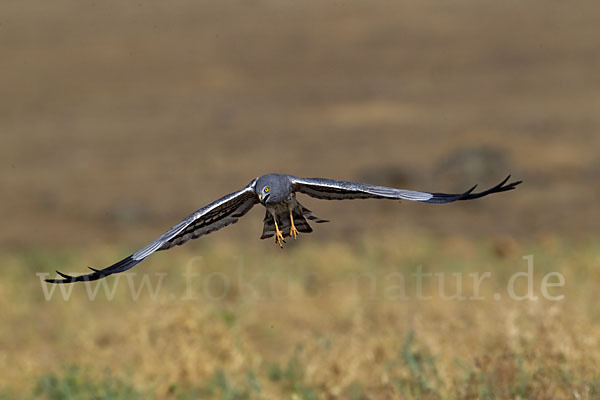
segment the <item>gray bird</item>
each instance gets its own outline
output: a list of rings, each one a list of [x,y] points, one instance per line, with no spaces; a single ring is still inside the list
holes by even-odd
[[[398,189],[354,182],[333,180],[322,178],[304,178],[283,174],[269,174],[254,179],[243,189],[229,194],[194,212],[157,239],[142,249],[126,258],[104,269],[100,270],[89,267],[93,272],[89,274],[75,277],[56,271],[63,279],[46,279],[51,283],[67,283],[98,280],[112,274],[123,272],[135,266],[156,251],[165,250],[210,233],[237,222],[239,218],[245,215],[255,204],[260,203],[266,208],[262,239],[274,236],[277,244],[282,247],[286,236],[296,239],[298,234],[313,232],[306,219],[317,223],[328,222],[315,216],[310,210],[300,204],[296,199],[297,191],[316,198],[330,200],[361,199],[372,198],[416,201],[424,203],[441,204],[462,200],[476,199],[494,193],[502,192],[514,189],[521,181],[514,182],[507,184],[510,175],[499,184],[483,192],[472,193],[476,186],[461,194],[432,193]]]

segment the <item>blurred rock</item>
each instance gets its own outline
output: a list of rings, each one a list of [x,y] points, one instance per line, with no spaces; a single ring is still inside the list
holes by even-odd
[[[106,221],[122,224],[128,224],[150,219],[151,213],[145,205],[137,203],[120,203],[107,210],[105,217]]]
[[[464,181],[482,184],[491,183],[495,182],[505,177],[511,170],[506,153],[500,149],[488,146],[482,146],[480,147],[471,147],[458,149],[451,152],[439,162],[435,169],[434,173],[437,181],[447,181],[450,185],[455,184],[458,191],[464,189]]]
[[[60,205],[60,200],[59,196],[55,193],[49,192],[44,192],[39,194],[38,200],[38,204],[40,208],[46,212],[49,211],[53,211],[57,209]]]
[[[411,173],[403,167],[390,165],[381,165],[379,166],[368,167],[358,171],[357,180],[361,182],[392,187],[401,188],[409,186],[415,179],[414,173]]]
[[[600,177],[600,158],[595,159],[597,160],[592,161],[590,165],[585,167],[584,169],[584,173],[583,174],[579,174],[579,176],[582,176],[587,179],[593,179],[597,181],[593,183],[596,187],[600,187],[597,182]]]
[[[516,240],[512,237],[508,236],[495,236],[490,239],[490,243],[491,249],[494,255],[500,259],[513,258],[517,257],[522,251],[520,246]]]

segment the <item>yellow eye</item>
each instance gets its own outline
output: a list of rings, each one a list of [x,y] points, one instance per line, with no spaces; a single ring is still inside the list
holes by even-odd
[[[265,187],[264,190],[265,193],[268,193],[270,189],[268,188],[270,187]]]

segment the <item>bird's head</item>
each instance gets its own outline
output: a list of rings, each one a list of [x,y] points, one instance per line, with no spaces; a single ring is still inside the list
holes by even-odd
[[[267,185],[257,190],[257,193],[259,201],[263,204],[265,204],[271,196],[271,190],[270,186]]]
[[[257,181],[255,187],[255,191],[259,201],[263,204],[274,204],[282,202],[286,200],[289,194],[290,188],[290,182],[286,175],[272,174],[261,176]]]

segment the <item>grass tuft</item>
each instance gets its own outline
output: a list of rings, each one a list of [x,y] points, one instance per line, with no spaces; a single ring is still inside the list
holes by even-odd
[[[72,366],[66,369],[63,375],[52,374],[41,377],[38,381],[34,392],[35,396],[52,400],[77,399],[88,400],[101,399],[99,400],[143,399],[147,397],[131,385],[113,377],[108,373],[100,379],[94,379],[87,373],[80,368]]]

